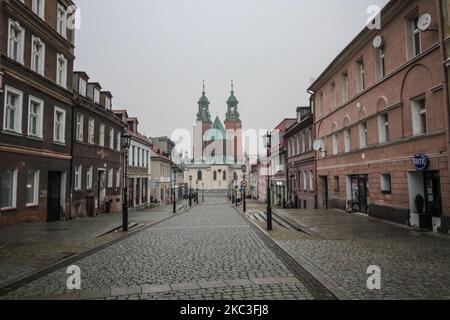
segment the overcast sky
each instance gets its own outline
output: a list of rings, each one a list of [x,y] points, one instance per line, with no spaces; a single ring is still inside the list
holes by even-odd
[[[140,132],[150,136],[170,135],[177,127],[192,130],[202,89],[202,80],[206,80],[206,91],[211,103],[210,110],[213,117],[217,115],[223,120],[226,110],[226,101],[230,92],[230,79],[235,79],[235,90],[244,127],[261,129],[272,128],[287,117],[295,117],[296,106],[307,104],[308,98],[306,90],[313,78],[318,76],[331,61],[363,28],[368,17],[366,11],[369,5],[385,6],[387,0],[167,0],[131,0],[127,1],[93,0],[75,0],[76,4],[81,8],[81,28],[76,35],[76,70],[86,71],[91,77],[91,81],[100,82],[104,89],[113,92],[115,108],[127,108],[131,116],[138,116],[140,123]]]

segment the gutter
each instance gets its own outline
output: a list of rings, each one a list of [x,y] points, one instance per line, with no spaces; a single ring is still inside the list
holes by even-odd
[[[445,40],[443,28],[444,28],[443,21],[443,16],[444,18],[443,12],[442,1],[436,0],[436,4],[438,12],[438,26],[440,42],[440,46],[442,65],[443,80],[444,100],[444,109],[446,120],[445,124],[446,128],[447,146],[447,154],[450,150],[450,121],[449,98],[448,84],[447,69],[447,62],[445,46]],[[447,155],[448,166],[448,170],[450,170],[450,156]]]

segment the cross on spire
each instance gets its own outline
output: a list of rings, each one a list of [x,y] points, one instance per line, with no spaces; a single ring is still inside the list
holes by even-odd
[[[231,83],[231,93],[234,94],[234,81],[232,78]]]
[[[203,80],[203,95],[205,95],[205,80]]]

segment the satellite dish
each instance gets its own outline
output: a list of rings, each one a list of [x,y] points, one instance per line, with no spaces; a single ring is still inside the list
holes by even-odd
[[[313,149],[316,151],[321,151],[323,147],[323,141],[320,139],[316,139],[313,143]]]
[[[426,14],[421,15],[418,21],[418,29],[423,32],[426,32],[430,27],[432,22],[432,18],[430,14],[426,13]]]
[[[383,43],[383,38],[380,36],[376,36],[373,41],[373,47],[376,49],[378,49],[382,47]]]

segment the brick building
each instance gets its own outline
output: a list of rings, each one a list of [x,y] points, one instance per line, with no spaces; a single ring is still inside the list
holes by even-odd
[[[311,107],[301,107],[297,108],[297,121],[285,131],[284,137],[287,147],[287,168],[288,184],[289,188],[288,193],[288,198],[292,203],[295,208],[306,209],[314,209],[316,206],[316,188],[315,165],[315,155],[312,147],[312,143],[314,138],[313,123],[313,115],[311,112]]]
[[[391,0],[383,9],[381,15],[382,30],[370,30],[366,28],[344,49],[310,87],[314,94],[316,136],[322,141],[322,150],[316,153],[316,160],[318,180],[318,206],[347,209],[403,224],[417,225],[416,216],[421,210],[438,216],[443,213],[442,225],[444,230],[448,230],[450,223],[450,184],[448,170],[449,127],[447,82],[443,65],[445,48],[441,9],[448,10],[447,1],[425,0],[419,1],[413,0],[407,1]],[[415,200],[419,194],[425,201],[424,208],[417,208]],[[428,30],[426,22],[430,17],[432,22]]]
[[[43,1],[23,0],[0,1],[0,135],[0,225],[32,221],[55,221],[69,216],[71,143],[72,101],[72,74],[74,55],[74,32],[70,29],[68,13],[74,4],[70,1],[47,0],[44,7]]]
[[[138,119],[134,117],[129,117],[126,110],[113,110],[113,113],[121,120],[127,124],[127,131],[131,136],[131,144],[129,149],[127,174],[128,184],[128,204],[129,208],[140,209],[146,209],[150,204],[150,191],[151,169],[151,150],[152,144],[150,139],[142,134],[138,130]]]
[[[101,91],[101,86],[97,83],[90,83],[88,75],[84,72],[75,72],[73,78],[74,99],[73,110],[73,137],[72,182],[71,186],[72,198],[71,213],[72,217],[94,216],[100,213],[112,213],[121,211],[122,177],[123,172],[122,165],[121,139],[126,123],[116,117],[112,111],[112,96],[110,92]]]
[[[285,138],[284,140],[284,135],[287,129],[297,121],[294,119],[285,119],[271,131],[272,139],[271,168],[271,201],[276,206],[281,206],[288,201],[287,170],[287,146]]]

